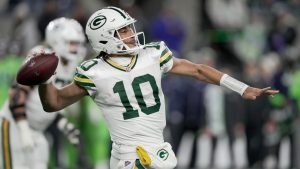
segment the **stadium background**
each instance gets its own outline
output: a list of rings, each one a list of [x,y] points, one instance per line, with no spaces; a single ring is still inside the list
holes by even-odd
[[[195,62],[209,64],[250,84],[260,87],[270,85],[282,92],[273,98],[261,98],[254,102],[243,101],[237,94],[185,78],[172,76],[166,76],[163,81],[164,91],[167,97],[167,115],[168,123],[165,133],[166,140],[171,142],[179,160],[179,168],[300,168],[300,122],[299,118],[300,104],[300,43],[299,38],[300,4],[299,0],[153,0],[0,0],[0,107],[6,98],[9,87],[17,70],[28,50],[32,47],[43,41],[45,27],[52,19],[63,16],[77,19],[84,27],[89,16],[95,11],[108,5],[113,5],[123,8],[138,20],[137,28],[145,32],[147,42],[163,40],[174,53],[176,57],[186,58]],[[68,117],[74,122],[81,131],[82,143],[79,147],[74,147],[68,144],[66,140],[60,139],[57,143],[49,138],[54,150],[49,168],[84,169],[100,168],[107,169],[110,147],[109,136],[100,112],[89,99],[85,99],[80,105],[80,109],[70,107],[67,111]],[[89,51],[87,58],[96,56],[88,45]]]

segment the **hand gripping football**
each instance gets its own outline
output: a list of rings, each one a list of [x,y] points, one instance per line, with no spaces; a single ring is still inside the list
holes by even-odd
[[[47,80],[54,74],[58,64],[59,59],[58,58],[54,52],[50,53],[41,52],[39,53],[35,53],[30,56],[29,57],[24,63],[18,71],[16,79],[19,84],[31,86],[40,84],[46,81]]]

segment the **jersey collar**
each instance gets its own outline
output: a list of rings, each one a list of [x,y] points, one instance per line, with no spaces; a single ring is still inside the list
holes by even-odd
[[[111,66],[122,71],[129,72],[133,69],[137,62],[138,55],[134,55],[131,59],[130,63],[126,66],[123,66],[115,62],[108,57],[103,60]]]

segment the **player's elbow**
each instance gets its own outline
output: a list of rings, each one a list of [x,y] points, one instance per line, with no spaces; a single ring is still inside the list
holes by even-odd
[[[59,110],[59,109],[54,106],[50,104],[42,103],[43,109],[44,111],[49,113],[56,112]]]
[[[48,113],[56,112],[57,110],[55,108],[47,106],[43,106],[43,110]]]

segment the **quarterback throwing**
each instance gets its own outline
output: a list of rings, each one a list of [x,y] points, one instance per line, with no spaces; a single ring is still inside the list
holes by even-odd
[[[177,163],[176,158],[169,143],[164,142],[163,134],[163,130],[166,124],[164,96],[161,87],[161,82],[162,74],[169,73],[193,77],[199,80],[212,84],[225,86],[237,92],[245,99],[249,99],[253,100],[260,95],[272,95],[279,92],[268,87],[263,89],[251,87],[211,67],[200,64],[195,64],[189,61],[172,57],[172,53],[168,48],[164,42],[151,43],[145,44],[138,39],[144,39],[143,32],[136,32],[134,25],[136,20],[123,10],[116,7],[107,7],[97,11],[89,18],[86,28],[86,33],[90,43],[94,50],[99,54],[97,58],[85,61],[81,65],[77,67],[73,82],[64,88],[58,89],[52,83],[39,85],[39,93],[45,111],[51,112],[59,110],[79,100],[86,95],[90,96],[102,111],[107,122],[113,143],[112,155],[110,162],[110,168],[115,169],[151,168],[160,169],[171,169],[175,167]]]

